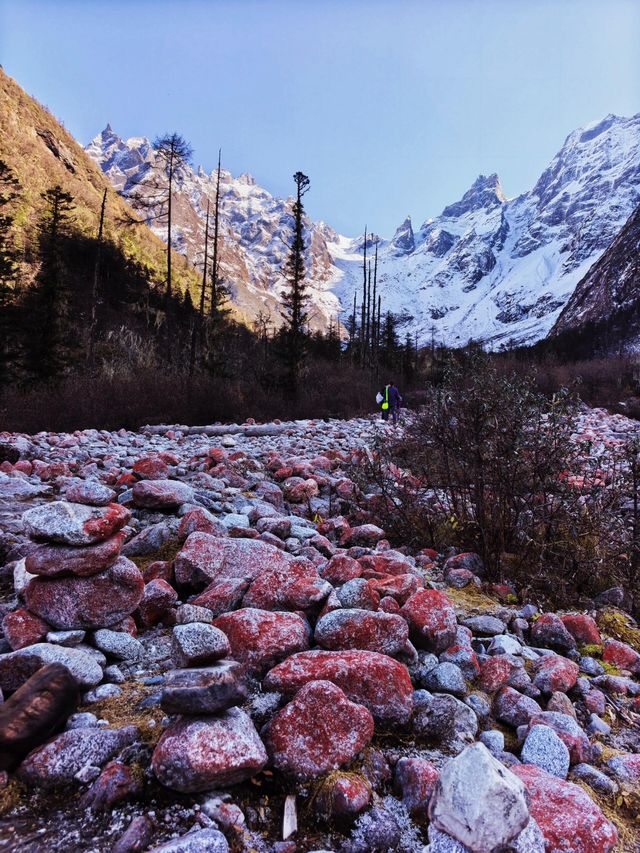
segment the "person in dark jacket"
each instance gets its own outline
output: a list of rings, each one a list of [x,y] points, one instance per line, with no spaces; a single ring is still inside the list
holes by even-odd
[[[397,425],[399,412],[402,401],[402,398],[395,383],[392,381],[386,390],[388,395],[389,409],[391,413],[393,423]]]

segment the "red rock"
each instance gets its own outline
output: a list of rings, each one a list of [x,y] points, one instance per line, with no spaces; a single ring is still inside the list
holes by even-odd
[[[365,524],[348,529],[343,535],[341,539],[341,546],[348,547],[356,545],[368,546],[375,545],[378,540],[384,538],[384,531],[380,528],[373,524]]]
[[[20,608],[5,615],[2,625],[5,638],[13,650],[23,648],[42,641],[50,629],[48,624],[24,608]]]
[[[560,617],[552,613],[546,613],[541,615],[533,624],[531,631],[531,640],[533,645],[566,651],[576,647],[576,642],[572,635],[568,631]]]
[[[348,556],[343,554],[339,554],[332,557],[320,571],[322,577],[334,586],[338,586],[351,580],[360,577],[362,573],[362,567],[359,562]]]
[[[398,761],[395,771],[395,781],[402,794],[402,801],[411,815],[424,820],[428,814],[428,806],[439,776],[437,768],[427,760],[421,758],[403,757]]]
[[[217,537],[204,533],[197,532],[190,534],[174,562],[174,569],[177,583],[198,587],[221,579],[244,578],[252,580],[266,570],[277,569],[285,569],[294,560],[291,555],[258,540],[234,539]]]
[[[140,815],[133,818],[124,834],[118,839],[112,849],[111,853],[138,853],[147,849],[151,844],[155,829],[152,819],[145,815]]]
[[[315,642],[324,649],[335,650],[363,649],[393,656],[397,655],[405,648],[408,641],[408,625],[401,616],[358,609],[340,609],[328,614],[317,622],[315,630]]]
[[[596,623],[593,618],[585,614],[569,614],[561,617],[563,623],[569,632],[580,646],[587,645],[600,645],[602,641],[601,636]]]
[[[502,722],[507,723],[515,728],[521,725],[526,724],[541,711],[540,707],[537,702],[531,698],[523,695],[513,688],[507,686],[502,688],[497,694],[494,701],[493,710],[495,717]]]
[[[453,556],[446,560],[443,570],[445,579],[451,571],[463,569],[470,572],[475,575],[482,577],[485,570],[483,562],[479,555],[471,552],[466,552]]]
[[[128,633],[135,638],[137,635],[137,627],[134,619],[130,616],[127,616],[117,622],[109,626],[110,630],[116,631],[120,631]]]
[[[178,535],[181,540],[185,540],[192,532],[200,532],[210,534],[216,536],[224,537],[228,535],[227,531],[224,525],[216,519],[212,517],[210,513],[203,508],[198,507],[191,510],[182,517],[178,531]]]
[[[249,670],[261,672],[295,652],[303,651],[309,648],[310,632],[306,622],[298,613],[274,612],[250,608],[244,608],[219,617],[213,622],[214,626],[225,633],[231,647],[231,657],[247,666]]]
[[[185,503],[191,503],[194,499],[194,491],[192,487],[180,481],[165,479],[158,479],[154,480],[143,480],[136,483],[132,489],[134,505],[142,508],[163,510],[168,509],[174,509]]]
[[[561,853],[611,853],[619,840],[614,826],[581,787],[551,775],[533,765],[517,765],[509,769],[525,783],[530,798],[530,813],[538,824],[544,836],[546,850]]]
[[[401,614],[401,609],[400,605],[397,600],[388,596],[386,596],[380,600],[379,606],[379,610],[387,613],[394,614]]]
[[[136,477],[130,472],[126,472],[121,475],[115,479],[114,485],[118,488],[128,488],[135,484],[137,481]]]
[[[618,640],[608,639],[604,645],[603,660],[607,663],[611,664],[621,669],[626,670],[634,674],[640,674],[640,654],[627,644]]]
[[[451,603],[447,596],[437,590],[425,589],[417,592],[407,600],[402,609],[402,613],[409,623],[412,638],[417,646],[432,651],[441,652],[454,643],[456,637],[457,623],[455,612]]]
[[[26,586],[25,597],[28,608],[59,630],[92,629],[109,626],[133,612],[139,604],[144,592],[144,581],[135,564],[122,555],[113,565],[103,572],[89,577],[35,578]]]
[[[158,456],[152,455],[139,458],[132,466],[132,470],[140,479],[153,480],[164,480],[168,478],[169,472],[169,467],[163,459]]]
[[[240,605],[245,594],[249,587],[249,581],[242,578],[232,578],[214,581],[199,595],[194,598],[191,603],[209,609],[215,617],[237,608]]]
[[[402,557],[396,551],[388,553],[378,553],[366,555],[358,558],[358,561],[365,570],[370,570],[382,576],[406,576],[412,567],[412,563]]]
[[[278,770],[299,781],[310,781],[351,762],[360,751],[370,742],[374,732],[374,722],[370,712],[363,706],[350,701],[342,690],[329,681],[312,681],[301,688],[291,702],[275,715],[266,728],[265,741],[273,766]]]
[[[89,807],[93,812],[106,811],[122,801],[133,798],[141,793],[142,786],[133,773],[130,767],[118,761],[112,761],[104,769],[81,799],[80,805],[84,808]]]
[[[152,757],[152,767],[160,782],[173,790],[190,793],[222,788],[247,780],[261,770],[267,762],[267,754],[250,718],[238,708],[231,708],[222,713],[212,716],[181,717],[169,725],[159,740]]]
[[[175,603],[178,597],[177,592],[165,580],[159,579],[155,579],[146,584],[144,588],[144,593],[139,605],[139,611],[142,624],[146,627],[151,627],[161,621],[166,613]]]
[[[544,656],[537,661],[534,668],[535,674],[533,681],[534,685],[544,693],[552,693],[558,691],[565,693],[575,686],[579,673],[579,668],[576,663],[558,655],[553,654]]]
[[[300,477],[289,477],[284,480],[282,487],[285,499],[292,503],[303,503],[318,495],[319,491],[318,484],[315,479],[303,479]]]
[[[45,544],[37,547],[27,555],[25,567],[29,573],[48,577],[63,575],[91,576],[103,571],[116,561],[126,538],[126,533],[120,532],[108,539],[95,545],[84,547],[61,546]]]
[[[590,713],[594,713],[600,716],[606,712],[606,697],[601,691],[593,687],[584,697],[584,702],[587,709]],[[548,706],[547,710],[555,710]]]
[[[146,584],[153,580],[159,579],[171,584],[173,577],[173,565],[171,561],[158,560],[149,564],[142,569],[142,573],[145,583]]]
[[[243,600],[243,606],[268,610],[305,609],[322,603],[332,591],[331,584],[319,577],[316,566],[307,560],[301,558],[286,562],[284,565],[263,568],[262,572],[255,578]]]
[[[331,681],[343,690],[351,700],[368,707],[375,719],[383,723],[406,723],[411,715],[413,704],[413,689],[407,667],[388,656],[373,652],[360,650],[340,651],[326,651],[314,650],[293,655],[270,671],[264,681],[265,687],[289,694],[294,693],[309,681],[324,680]]]
[[[480,689],[491,693],[509,684],[512,674],[516,669],[516,665],[505,655],[496,655],[486,660],[481,664],[478,685]]]
[[[608,760],[607,765],[609,769],[618,780],[625,782],[636,783],[640,783],[640,754],[634,753],[627,753],[613,756]]]
[[[390,576],[380,579],[373,579],[369,580],[369,585],[382,597],[392,597],[396,599],[400,605],[403,605],[421,586],[417,577],[409,574],[401,574],[403,575]]]
[[[363,777],[350,773],[348,774],[331,774],[322,784],[313,802],[314,808],[317,814],[326,819],[351,818],[360,813],[369,806],[371,799],[371,787]]]

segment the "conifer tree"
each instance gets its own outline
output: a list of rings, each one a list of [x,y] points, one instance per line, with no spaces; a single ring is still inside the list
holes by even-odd
[[[11,231],[14,221],[14,217],[10,211],[11,205],[18,197],[20,188],[18,180],[12,170],[4,161],[0,160],[0,394],[7,381],[7,376],[10,353],[10,337],[13,324],[12,319],[14,311],[14,290],[16,278],[18,254],[11,240]]]
[[[300,373],[306,352],[306,336],[308,320],[307,308],[308,302],[305,279],[305,263],[304,254],[305,248],[303,222],[304,210],[302,199],[310,187],[310,179],[299,170],[293,177],[296,187],[296,199],[293,205],[293,216],[294,220],[292,241],[285,269],[289,288],[282,292],[283,307],[282,314],[284,321],[283,329],[284,359],[287,370],[288,391],[294,396],[298,394]]]

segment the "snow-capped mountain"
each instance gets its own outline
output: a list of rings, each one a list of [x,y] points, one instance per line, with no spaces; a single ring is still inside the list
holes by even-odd
[[[230,290],[238,313],[248,321],[255,320],[260,313],[269,316],[272,327],[281,325],[280,309],[281,293],[285,285],[283,270],[291,238],[293,219],[291,212],[292,199],[280,200],[259,186],[249,173],[235,177],[222,168],[220,176],[220,198],[221,274]],[[137,136],[124,141],[108,125],[84,150],[99,165],[115,187],[136,206],[131,194],[152,195],[148,188],[159,168],[156,154],[149,139]],[[186,166],[178,171],[173,199],[172,244],[194,264],[202,262],[207,201],[213,214],[218,170],[208,174],[203,169]],[[308,246],[306,262],[311,303],[309,312],[312,328],[326,329],[340,314],[340,305],[331,288],[339,274],[327,249],[327,242],[339,238],[331,228],[322,223],[314,223],[307,219],[305,223]],[[149,219],[148,224],[161,238],[166,239],[166,221]]]
[[[527,344],[546,336],[580,280],[616,236],[640,200],[640,114],[628,119],[611,115],[600,122],[572,132],[531,191],[507,200],[496,175],[480,176],[462,198],[415,230],[407,217],[391,240],[379,243],[379,286],[385,306],[410,318],[424,340],[432,336],[453,346],[480,339],[493,349],[510,340]],[[341,240],[329,247],[343,273],[336,290],[346,307],[361,287],[361,241]]]
[[[496,349],[506,342],[531,343],[547,335],[580,281],[614,239],[640,201],[640,114],[630,118],[612,116],[573,132],[531,190],[513,199],[506,198],[497,175],[479,176],[462,198],[416,229],[408,216],[390,239],[378,242],[378,286],[384,309],[401,314],[424,341],[432,337],[455,347],[477,339]],[[248,175],[236,177],[222,170],[223,270],[241,312],[249,319],[266,310],[279,323],[278,303],[283,284],[282,271],[291,230],[291,203],[272,196]],[[363,237],[342,237],[327,225],[307,220],[309,282],[316,327],[325,327],[343,306],[342,320],[351,312],[354,292],[360,305]],[[202,245],[206,202],[214,199],[216,175],[185,168],[179,176],[174,243],[192,261],[198,260]],[[154,167],[155,154],[147,138],[121,139],[108,126],[86,149],[118,188],[126,193],[140,176]]]

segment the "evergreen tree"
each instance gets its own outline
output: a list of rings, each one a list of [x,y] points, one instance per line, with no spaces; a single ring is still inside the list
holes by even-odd
[[[283,305],[282,314],[284,320],[283,331],[283,354],[287,372],[288,389],[293,396],[298,394],[300,374],[306,352],[306,339],[308,319],[307,309],[308,301],[305,279],[305,261],[304,256],[305,248],[303,228],[304,207],[301,200],[310,187],[310,179],[299,170],[293,177],[296,187],[296,199],[293,205],[293,215],[294,221],[292,242],[285,269],[289,287],[282,294]]]
[[[35,378],[43,380],[51,379],[61,371],[65,361],[65,351],[73,342],[73,326],[70,314],[70,293],[63,261],[63,241],[70,236],[74,218],[75,206],[73,196],[63,190],[59,184],[41,194],[46,204],[39,228],[41,263],[36,285],[29,293],[24,304],[26,319],[25,361],[27,369]]]
[[[12,170],[4,161],[0,160],[0,394],[7,381],[8,368],[10,357],[10,339],[13,326],[14,300],[14,292],[16,280],[18,254],[11,240],[11,231],[14,220],[11,210],[11,205],[18,197],[20,188],[18,180]]]

